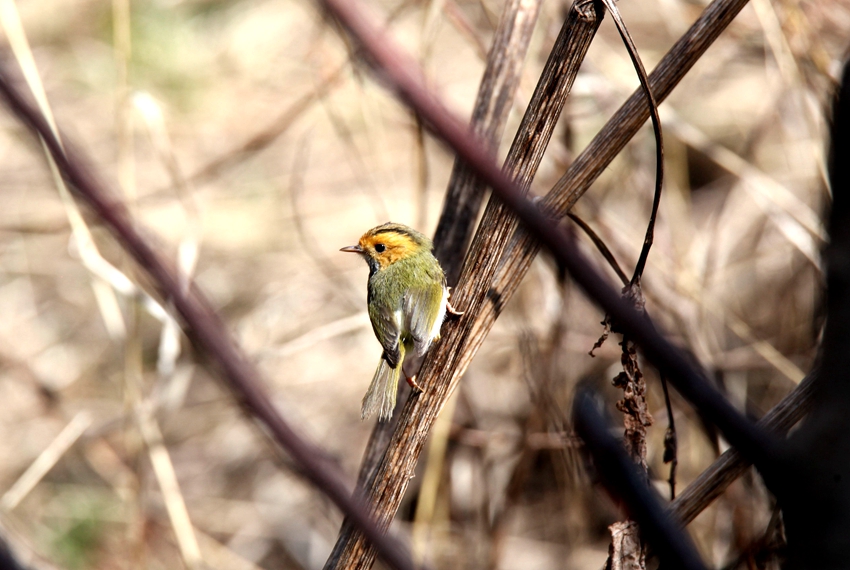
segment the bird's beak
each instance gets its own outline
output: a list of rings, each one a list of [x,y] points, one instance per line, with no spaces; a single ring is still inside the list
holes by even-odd
[[[355,246],[347,246],[340,249],[341,252],[349,252],[361,254],[363,253],[363,249],[358,245],[353,245]]]

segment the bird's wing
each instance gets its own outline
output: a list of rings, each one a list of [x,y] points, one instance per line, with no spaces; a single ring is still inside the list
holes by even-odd
[[[445,312],[446,292],[444,287],[439,282],[434,284],[420,287],[412,287],[405,293],[403,303],[403,311],[407,321],[407,327],[413,339],[416,352],[420,356],[426,352],[432,340],[439,337],[439,332]]]
[[[384,349],[383,358],[391,368],[395,369],[399,365],[402,355],[399,345],[399,340],[401,332],[400,321],[400,312],[389,307],[380,307],[370,302],[369,307],[370,319],[375,335]]]

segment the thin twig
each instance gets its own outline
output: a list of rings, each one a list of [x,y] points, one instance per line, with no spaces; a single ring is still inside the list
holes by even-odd
[[[0,511],[7,512],[12,511],[46,475],[77,441],[90,426],[93,421],[89,412],[78,412],[74,417],[28,467],[8,490],[0,497]]]
[[[621,16],[614,0],[602,0],[610,12],[616,24],[639,78],[642,90],[646,97],[656,143],[656,171],[655,188],[651,212],[643,246],[630,283],[632,287],[636,286],[640,281],[654,237],[654,229],[663,186],[664,170],[664,152],[663,139],[657,103],[654,96],[644,67],[636,47]]]
[[[665,433],[664,442],[663,463],[670,463],[670,470],[668,480],[670,491],[670,500],[676,499],[676,475],[678,463],[678,457],[677,434],[676,430],[673,410],[666,377],[662,375],[661,380],[668,420],[668,426]]]
[[[274,142],[283,135],[309,110],[335,89],[341,86],[350,62],[347,61],[340,65],[324,78],[309,92],[303,95],[285,109],[267,126],[236,146],[210,161],[188,177],[189,181],[195,184],[202,184],[218,176],[223,172],[249,159],[270,146]]]
[[[168,516],[172,526],[183,561],[190,570],[198,569],[203,567],[203,560],[195,531],[182,493],[179,484],[171,457],[164,444],[162,434],[158,424],[152,414],[152,410],[141,407],[138,418],[140,431],[147,447],[149,459],[162,494]]]
[[[601,238],[586,222],[576,215],[568,212],[567,216],[580,227],[591,240],[603,257],[618,276],[624,286],[629,284],[629,278],[622,269],[613,254]]]

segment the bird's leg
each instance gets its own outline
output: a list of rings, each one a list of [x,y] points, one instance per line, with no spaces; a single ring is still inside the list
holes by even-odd
[[[423,392],[423,388],[417,383],[416,378],[417,378],[419,369],[422,363],[422,358],[411,352],[411,356],[402,363],[402,372],[408,384],[416,391]],[[413,374],[408,374],[407,370],[413,368]]]

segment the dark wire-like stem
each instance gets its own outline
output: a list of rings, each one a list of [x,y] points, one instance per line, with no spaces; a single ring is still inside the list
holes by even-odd
[[[613,254],[602,239],[586,222],[576,215],[572,213],[567,213],[568,218],[578,225],[591,240],[600,253],[617,275],[624,286],[629,284],[629,279],[620,266]]]
[[[668,387],[667,379],[662,375],[661,380],[668,419],[668,427],[665,434],[663,459],[664,463],[670,463],[670,471],[668,479],[670,490],[670,501],[675,500],[676,496],[676,475],[678,463],[677,446],[677,435],[671,400]]]
[[[656,143],[656,171],[655,188],[652,207],[643,246],[630,283],[632,288],[640,282],[654,238],[654,229],[663,186],[664,170],[664,146],[658,106],[649,83],[648,77],[636,47],[621,16],[614,0],[603,0],[616,25],[639,77],[641,87],[646,97]]]

